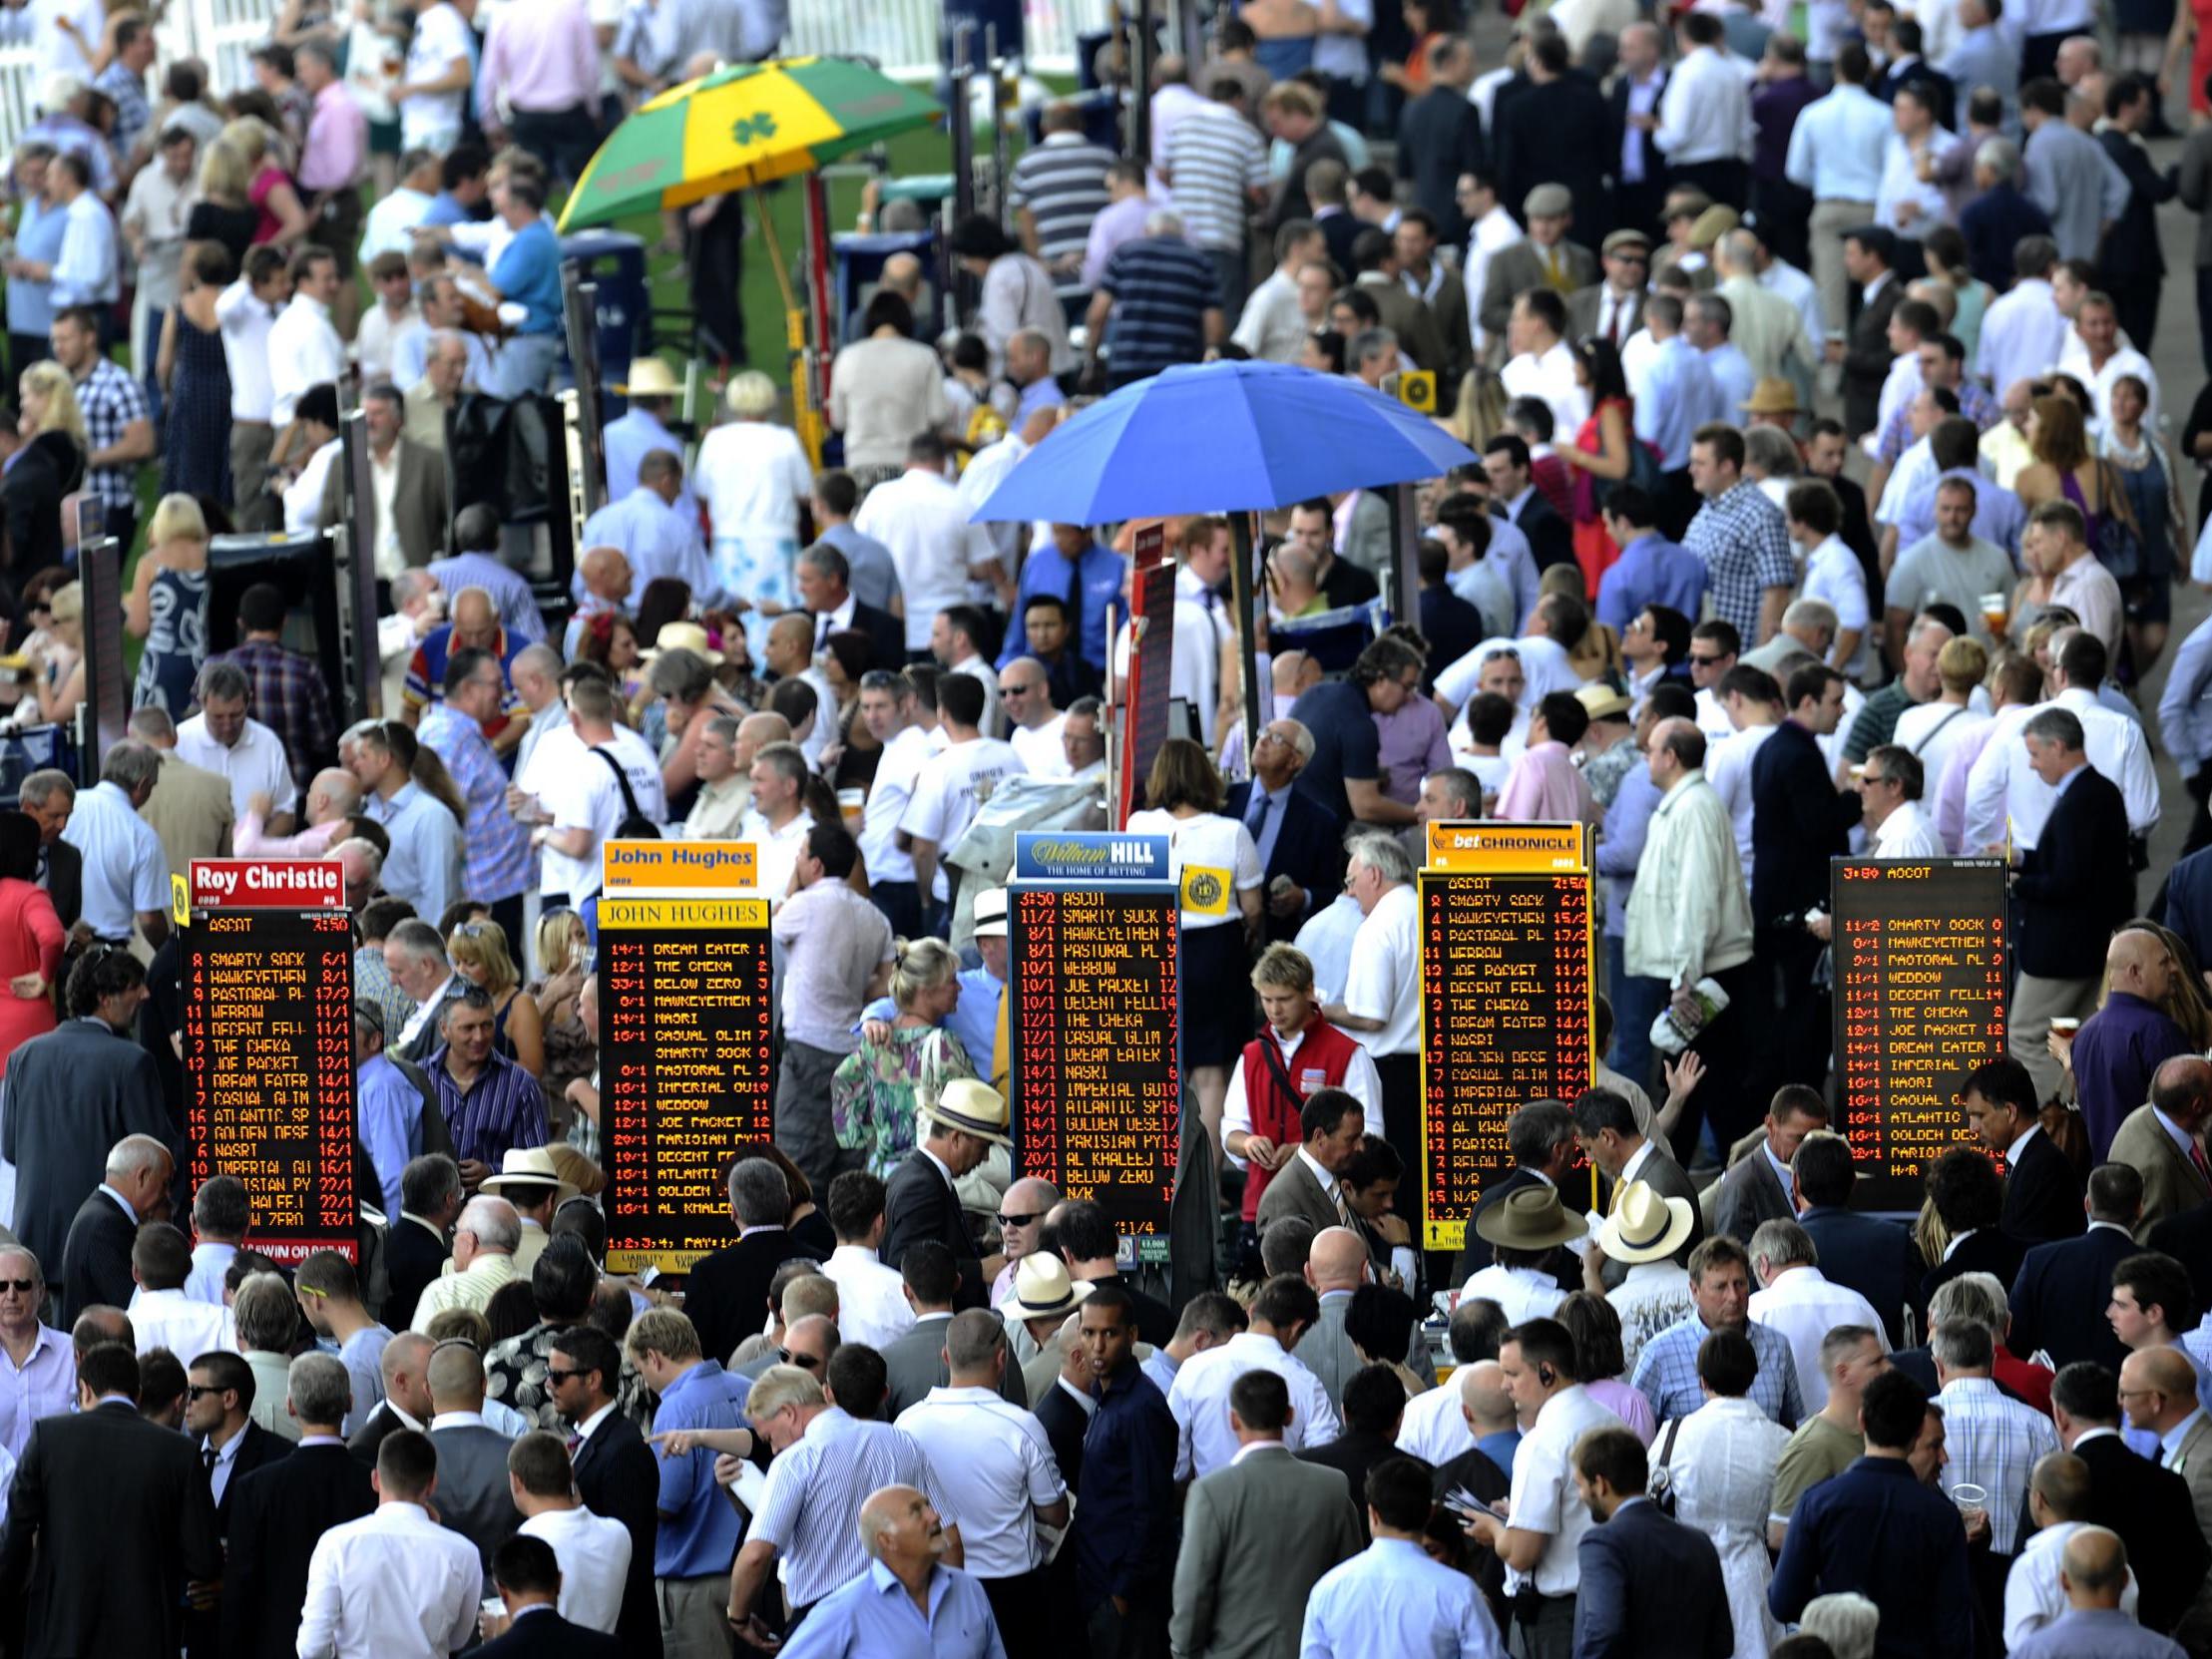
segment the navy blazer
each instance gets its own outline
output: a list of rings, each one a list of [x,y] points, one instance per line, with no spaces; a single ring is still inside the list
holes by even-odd
[[[1279,919],[1263,909],[1263,930],[1270,942],[1291,940],[1306,919],[1332,902],[1342,888],[1346,864],[1342,822],[1333,811],[1292,784],[1288,793],[1282,824],[1263,873],[1270,884],[1281,875],[1307,891],[1307,910],[1297,918]],[[1247,780],[1229,786],[1223,810],[1225,816],[1247,822],[1253,781]]]
[[[2047,979],[2091,979],[2101,974],[2110,936],[2133,914],[2134,890],[2125,807],[2119,789],[2091,767],[2083,766],[2064,787],[2034,847],[2026,852],[2013,882],[2019,920],[2014,939],[2019,971]]]
[[[617,1659],[627,1651],[616,1636],[601,1633],[567,1620],[551,1607],[523,1613],[503,1635],[475,1649],[475,1659]]]
[[[2071,1159],[2045,1134],[2037,1131],[2015,1159],[2009,1157],[2000,1223],[2001,1230],[2026,1246],[2079,1236],[2085,1228],[2084,1184]]]
[[[2039,1349],[2049,1353],[2054,1369],[2079,1361],[2091,1361],[2116,1374],[2127,1351],[2113,1334],[2105,1314],[2114,1267],[2139,1249],[2124,1226],[2091,1226],[2083,1236],[2041,1244],[2028,1250],[2010,1290],[2008,1348],[2023,1360]]]
[[[2121,1539],[2138,1581],[2140,1603],[2137,1614],[2147,1630],[2168,1631],[2193,1601],[2212,1561],[2212,1550],[2195,1518],[2190,1486],[2180,1473],[2161,1467],[2133,1452],[2115,1433],[2077,1439],[2072,1452],[2088,1465],[2090,1482],[2087,1522],[2112,1529]]]
[[[1725,1659],[1735,1651],[1733,1622],[1716,1550],[1707,1535],[1664,1514],[1648,1499],[1627,1501],[1610,1519],[1585,1531],[1578,1546],[1580,1581],[1575,1601],[1573,1654],[1580,1659]]]
[[[2001,1285],[2009,1285],[2016,1279],[2025,1251],[2025,1244],[1998,1228],[1986,1227],[1975,1231],[1959,1243],[1948,1259],[1931,1268],[1922,1280],[1923,1306],[1942,1284],[1970,1272],[1982,1271],[1991,1273]]]
[[[1758,749],[1751,763],[1753,869],[1750,896],[1753,928],[1763,936],[1783,914],[1797,912],[1828,897],[1831,889],[1830,859],[1849,851],[1849,830],[1863,818],[1863,804],[1855,794],[1836,790],[1829,767],[1811,731],[1793,719],[1784,719]]]
[[[68,1229],[62,1259],[61,1291],[62,1325],[67,1329],[88,1306],[103,1304],[115,1307],[127,1306],[135,1286],[130,1259],[138,1226],[106,1191],[97,1189],[84,1199]]]
[[[369,1514],[378,1503],[368,1470],[342,1448],[315,1446],[293,1449],[279,1437],[267,1436],[292,1453],[249,1472],[236,1468],[226,1485],[226,1561],[221,1606],[222,1651],[236,1659],[286,1659],[295,1652],[299,1608],[303,1605],[311,1553],[324,1530]],[[249,1448],[240,1447],[241,1463]]]
[[[1823,1276],[1863,1294],[1881,1316],[1892,1346],[1903,1347],[1906,1339],[1903,1312],[1909,1306],[1917,1316],[1926,1309],[1920,1282],[1926,1268],[1906,1226],[1839,1206],[1815,1206],[1803,1211],[1798,1220],[1815,1243]]]
[[[579,1494],[594,1513],[622,1522],[632,1537],[632,1555],[616,1632],[631,1659],[661,1659],[663,1640],[655,1591],[654,1558],[658,1524],[659,1458],[632,1422],[618,1411],[606,1418],[572,1454]]]

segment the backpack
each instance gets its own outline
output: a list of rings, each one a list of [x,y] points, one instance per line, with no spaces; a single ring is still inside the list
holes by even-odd
[[[612,838],[618,840],[658,840],[664,838],[661,826],[644,814],[623,767],[617,758],[604,748],[595,747],[590,751],[605,761],[613,771],[624,801],[625,813]]]

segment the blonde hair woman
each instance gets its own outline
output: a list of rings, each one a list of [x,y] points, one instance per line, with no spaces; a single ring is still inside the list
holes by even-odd
[[[890,1023],[864,1021],[860,1048],[840,1063],[831,1080],[831,1119],[837,1147],[862,1156],[870,1172],[886,1178],[913,1148],[916,1111],[925,1095],[932,1098],[950,1080],[978,1075],[967,1049],[943,1025],[962,998],[958,958],[944,941],[928,938],[910,942],[898,956],[888,980],[896,1016]]]
[[[504,930],[496,921],[482,920],[458,923],[447,942],[447,952],[456,974],[486,991],[494,1003],[494,1044],[534,1077],[542,1077],[545,1065],[544,1028],[537,1003],[522,990],[521,977],[511,954]]]
[[[139,561],[124,608],[126,628],[145,642],[133,695],[133,707],[159,706],[180,724],[189,715],[195,700],[195,685],[207,655],[209,531],[198,503],[190,495],[174,494],[162,497],[149,524],[146,550]]]
[[[88,433],[70,374],[55,361],[44,360],[28,366],[19,377],[19,431],[26,439],[57,430],[74,439],[80,450],[89,446]]]
[[[258,213],[250,241],[283,247],[304,239],[312,222],[299,197],[289,170],[291,164],[283,139],[259,120],[245,117],[224,127],[219,141],[233,146],[250,177],[245,197]]]
[[[238,147],[220,134],[203,152],[198,177],[199,201],[194,204],[187,221],[187,241],[219,243],[229,256],[233,268],[238,267],[260,221],[260,212],[250,199],[254,168]]]
[[[536,928],[534,958],[542,976],[526,988],[535,1001],[543,1036],[545,1067],[541,1077],[558,1134],[565,1135],[574,1110],[567,1093],[573,1081],[590,1078],[597,1062],[596,1045],[582,1020],[579,1009],[588,959],[588,938],[581,916],[572,909],[558,908],[544,912]]]
[[[41,634],[42,645],[32,650],[41,670],[35,690],[40,720],[53,723],[65,722],[73,716],[83,698],[85,677],[83,654],[83,601],[81,585],[73,580],[55,591],[51,599],[49,630]]]
[[[692,482],[708,512],[716,573],[724,593],[745,595],[752,603],[742,622],[753,660],[765,660],[767,626],[773,613],[764,616],[761,601],[775,601],[781,610],[799,609],[792,567],[798,550],[800,513],[811,497],[813,480],[805,452],[791,428],[770,423],[779,401],[775,383],[758,371],[746,370],[731,377],[724,399],[733,419],[710,430],[701,442]]]

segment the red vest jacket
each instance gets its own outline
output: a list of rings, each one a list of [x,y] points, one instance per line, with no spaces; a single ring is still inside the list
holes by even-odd
[[[1250,1133],[1273,1141],[1280,1148],[1294,1148],[1302,1144],[1303,1131],[1300,1114],[1306,1099],[1322,1087],[1341,1087],[1350,1062],[1361,1044],[1324,1019],[1317,1017],[1286,1065],[1272,1034],[1264,1031],[1242,1050],[1242,1073],[1250,1119]],[[1273,1174],[1248,1161],[1242,1207],[1242,1220],[1255,1221],[1260,1199]]]

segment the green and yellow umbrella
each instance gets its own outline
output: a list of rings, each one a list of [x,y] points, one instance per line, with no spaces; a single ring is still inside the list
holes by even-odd
[[[816,57],[725,67],[648,101],[622,123],[598,151],[566,203],[558,227],[563,233],[643,210],[674,209],[712,197],[803,173],[904,132],[932,124],[943,114],[936,103],[859,61]]]

